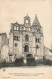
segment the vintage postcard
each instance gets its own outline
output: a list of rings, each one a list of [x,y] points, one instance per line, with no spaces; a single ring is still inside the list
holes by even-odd
[[[0,79],[22,79],[20,78],[25,79],[52,79],[52,0],[0,0]]]

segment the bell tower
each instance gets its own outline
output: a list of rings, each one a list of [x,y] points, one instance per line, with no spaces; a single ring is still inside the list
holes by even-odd
[[[35,35],[35,43],[36,47],[35,45],[36,51],[36,56],[41,56],[42,58],[43,54],[44,50],[43,51],[44,47],[44,38],[42,28],[38,19],[37,15],[36,13],[35,18],[33,22],[32,27],[34,29]]]
[[[30,18],[27,13],[27,16],[24,17],[24,24],[30,24]]]

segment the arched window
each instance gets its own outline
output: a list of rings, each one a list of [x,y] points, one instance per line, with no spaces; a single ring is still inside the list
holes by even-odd
[[[30,27],[29,30],[30,32]]]
[[[35,38],[35,42],[38,42],[39,44],[40,40],[39,38]]]
[[[37,29],[37,32],[40,33],[40,29]]]
[[[25,31],[25,26],[24,29]]]
[[[28,23],[28,20],[26,20],[26,23]]]
[[[14,26],[14,30],[16,30],[16,26]]]
[[[36,46],[37,50],[39,47],[37,44]]]
[[[29,36],[27,34],[25,37],[25,41],[29,41]]]
[[[25,45],[24,50],[24,52],[29,52],[29,46],[27,45]]]
[[[18,26],[17,29],[18,31]]]

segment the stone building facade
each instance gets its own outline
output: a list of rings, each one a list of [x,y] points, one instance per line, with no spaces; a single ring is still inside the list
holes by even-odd
[[[11,62],[9,63],[15,62],[16,58],[18,60],[19,58],[19,61],[22,57],[24,61],[24,63],[26,63],[28,58],[31,59],[31,58],[36,60],[40,60],[38,59],[43,60],[44,57],[47,61],[47,59],[52,61],[52,48],[50,49],[44,45],[44,39],[43,30],[42,26],[41,26],[39,21],[37,15],[36,15],[34,20],[32,24],[31,23],[31,19],[28,15],[24,17],[24,23],[22,24],[16,23],[18,22],[14,23],[11,23],[11,28],[9,34],[9,38],[8,38],[6,33],[0,33],[0,63],[6,61],[7,62]]]
[[[2,61],[5,53],[5,50],[7,50],[6,46],[7,47],[9,48],[8,44],[8,40],[7,35],[6,33],[0,33],[0,63]]]
[[[34,20],[31,26],[31,19],[28,15],[24,17],[24,24],[18,24],[17,22],[15,23],[11,23],[11,29],[9,35],[9,56],[10,62],[15,61],[16,58],[20,58],[23,57],[25,61],[27,58],[27,56],[37,59],[35,58],[43,58],[44,54],[44,37],[43,33],[42,28],[37,17],[37,15],[36,15]]]

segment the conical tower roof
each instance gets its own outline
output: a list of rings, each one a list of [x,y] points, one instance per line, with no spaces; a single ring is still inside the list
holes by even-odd
[[[37,15],[36,13],[35,18],[33,22],[32,26],[36,25],[40,26],[40,23],[38,19]]]

